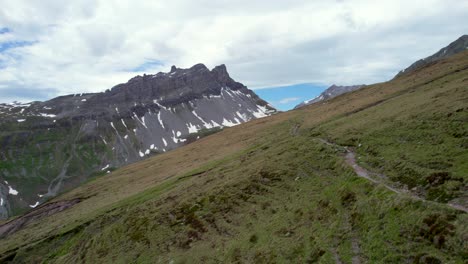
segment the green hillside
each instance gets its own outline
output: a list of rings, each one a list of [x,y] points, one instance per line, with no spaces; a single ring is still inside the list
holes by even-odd
[[[328,101],[228,128],[183,147],[122,168],[87,183],[50,201],[49,205],[69,203],[70,208],[53,214],[44,204],[31,214],[11,220],[3,225],[18,225],[17,231],[4,234],[0,244],[0,262],[37,263],[341,263],[464,263],[468,257],[468,190],[468,52],[464,52],[388,82],[373,85]],[[351,153],[356,153],[356,167],[349,166]],[[365,172],[369,179],[357,176],[356,169]]]

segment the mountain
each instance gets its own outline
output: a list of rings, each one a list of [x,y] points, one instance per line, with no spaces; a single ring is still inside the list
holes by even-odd
[[[73,188],[94,177],[108,173],[117,168],[145,158],[152,155],[163,153],[193,141],[198,138],[224,127],[233,126],[254,119],[270,115],[276,111],[248,88],[230,78],[225,66],[221,65],[210,70],[202,64],[198,64],[188,69],[180,69],[173,66],[169,73],[161,73],[134,77],[126,83],[117,85],[111,89],[101,93],[76,94],[59,97],[43,102],[0,104],[0,218],[5,218],[35,207],[61,192]]]
[[[307,105],[313,104],[322,101],[328,100],[342,94],[357,90],[365,86],[365,85],[342,86],[338,86],[334,84],[328,88],[318,96],[314,98],[303,102],[294,107],[294,109],[297,109]]]
[[[413,72],[419,69],[429,65],[441,59],[443,59],[464,51],[468,48],[468,35],[464,35],[459,38],[434,54],[426,58],[418,60],[405,69],[399,72],[396,76],[397,77],[401,76],[408,73]]]
[[[369,85],[365,88],[330,99],[326,104],[317,104],[255,120],[224,130],[182,147],[120,168],[50,200],[28,213],[0,224],[0,262],[7,263],[228,263],[464,263],[467,255],[466,244],[468,216],[467,168],[468,152],[468,50],[430,65],[417,74],[408,74],[387,82]]]

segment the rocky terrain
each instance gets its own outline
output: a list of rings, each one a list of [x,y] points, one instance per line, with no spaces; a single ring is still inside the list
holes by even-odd
[[[342,86],[338,86],[334,84],[328,88],[318,96],[314,98],[303,102],[294,107],[294,109],[297,109],[301,107],[330,99],[340,95],[346,93],[359,89],[365,86],[365,85]]]
[[[33,208],[61,192],[79,185],[91,178],[109,173],[114,169],[159,153],[163,153],[193,141],[214,131],[275,113],[275,109],[242,84],[231,79],[225,66],[221,65],[209,70],[204,64],[198,64],[188,69],[172,67],[170,72],[151,75],[137,76],[102,93],[75,94],[62,96],[43,102],[0,104],[0,219],[23,212],[28,209]]]

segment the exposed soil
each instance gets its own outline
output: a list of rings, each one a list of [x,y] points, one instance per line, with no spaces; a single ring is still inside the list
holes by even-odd
[[[15,232],[31,222],[54,214],[62,211],[78,203],[83,199],[80,198],[75,198],[77,199],[56,202],[50,203],[45,204],[29,212],[24,215],[9,221],[4,224],[0,225],[0,238],[3,238]]]

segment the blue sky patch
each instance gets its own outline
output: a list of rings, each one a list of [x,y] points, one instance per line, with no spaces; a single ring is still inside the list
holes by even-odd
[[[157,60],[146,60],[145,62],[141,64],[134,68],[130,69],[131,72],[142,72],[150,70],[156,68],[156,67],[164,65],[165,64],[161,61]]]
[[[0,34],[4,34],[12,32],[11,31],[9,28],[5,27],[0,27]]]
[[[301,84],[297,84],[286,86],[258,89],[254,91],[255,93],[278,109],[284,111],[290,110],[295,106],[301,102],[315,97],[325,90],[328,86],[318,84],[308,83]]]
[[[0,43],[0,53],[10,49],[12,49],[20,47],[29,46],[34,44],[36,42],[32,41],[9,41],[11,42],[6,42]]]

